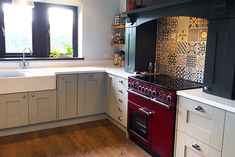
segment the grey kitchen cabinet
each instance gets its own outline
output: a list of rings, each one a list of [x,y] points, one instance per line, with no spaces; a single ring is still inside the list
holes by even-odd
[[[181,132],[182,131],[178,131],[177,134],[177,142],[176,157],[221,157],[221,152],[213,148],[198,140]],[[225,156],[228,157],[233,157],[231,156]]]
[[[56,90],[51,90],[49,91],[43,91],[33,92],[29,93],[29,124],[33,124],[45,122],[52,121],[56,120],[56,107],[57,109],[56,102]]]
[[[128,83],[127,79],[126,79],[116,76],[109,74],[107,75],[108,93],[108,98],[107,111],[106,109],[107,114],[119,123],[125,127],[127,127],[127,95]]]
[[[58,119],[60,120],[64,119],[73,118],[77,117],[78,113],[77,114],[78,109],[77,88],[77,74],[72,74],[70,75],[59,75],[57,78],[57,89],[58,107]]]
[[[78,116],[86,116],[103,113],[104,111],[105,99],[105,95],[106,93],[104,73],[89,73],[85,74],[78,74]]]
[[[206,144],[211,147],[220,151],[221,151],[222,148],[223,138],[224,125],[225,111],[200,102],[189,99],[182,97],[178,97],[178,103],[179,101],[178,108],[178,130]]]
[[[234,126],[235,118],[235,114],[230,112],[226,112],[225,124],[224,137],[222,152],[222,157],[233,157],[235,153],[235,148],[234,150],[235,142],[235,124]]]
[[[28,93],[20,93],[18,94],[12,94],[0,95],[0,129],[7,128],[15,127],[20,126],[28,125]]]
[[[108,74],[107,77],[107,85],[108,89],[106,90],[108,90],[107,94],[108,104],[107,102],[106,113],[111,117],[116,117],[117,115],[115,111],[115,108],[117,101],[116,102],[117,98],[116,90],[115,81],[116,77],[114,75]]]

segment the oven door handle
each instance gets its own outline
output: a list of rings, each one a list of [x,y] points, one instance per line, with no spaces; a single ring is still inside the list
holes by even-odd
[[[152,102],[160,105],[163,106],[163,107],[168,109],[168,110],[172,108],[172,106],[170,105],[168,105],[159,101],[154,98],[151,98],[150,101],[152,101]]]
[[[148,111],[144,108],[139,108],[139,111],[143,113],[148,116],[150,116],[155,112],[151,111]]]
[[[134,91],[128,89],[127,92],[141,97],[148,100],[151,99],[149,97],[145,96]]]

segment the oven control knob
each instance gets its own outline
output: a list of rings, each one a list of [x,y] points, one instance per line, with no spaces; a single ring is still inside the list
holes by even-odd
[[[128,85],[129,89],[131,87],[131,83],[129,81]]]
[[[141,89],[141,86],[138,86],[138,90],[141,91],[142,87]]]
[[[143,88],[142,86],[142,92],[146,91],[145,90],[144,86]]]
[[[131,87],[134,88],[134,83],[131,83]]]
[[[167,97],[167,101],[171,102],[172,100],[172,98],[169,94]]]
[[[152,95],[150,94],[152,94],[152,90],[150,89],[149,88],[148,94]]]
[[[147,87],[145,90],[146,95],[147,93],[148,95],[149,90]]]
[[[152,91],[152,95],[155,96],[156,96],[156,91]]]

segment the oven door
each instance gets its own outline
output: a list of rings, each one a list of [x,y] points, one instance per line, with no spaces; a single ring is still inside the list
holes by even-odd
[[[138,140],[143,144],[148,145],[146,146],[151,147],[152,125],[151,127],[152,120],[152,116],[153,112],[150,110],[142,106],[140,106],[130,101],[128,101],[128,133]]]

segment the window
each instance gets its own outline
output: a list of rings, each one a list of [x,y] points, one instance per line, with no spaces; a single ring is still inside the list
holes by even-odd
[[[22,56],[22,51],[26,48],[30,48],[33,52],[33,57],[57,57],[66,55],[76,57],[78,56],[78,18],[77,7],[73,6],[68,6],[52,4],[47,3],[35,2],[35,8],[21,8],[13,6],[7,1],[0,1],[0,29],[1,27],[0,36],[0,58],[13,57],[17,57]]]
[[[73,36],[73,14],[72,10],[60,8],[49,8],[49,15],[50,35],[50,54],[53,55],[73,55],[73,51],[72,47],[73,43],[72,44]],[[60,53],[58,54],[53,54],[55,53]]]
[[[21,53],[26,47],[31,49],[32,51],[32,9],[28,7],[29,8],[25,7],[26,8],[12,6],[11,4],[4,4],[3,7],[4,19],[4,23],[5,25],[3,29],[5,38],[5,45],[6,53]]]

